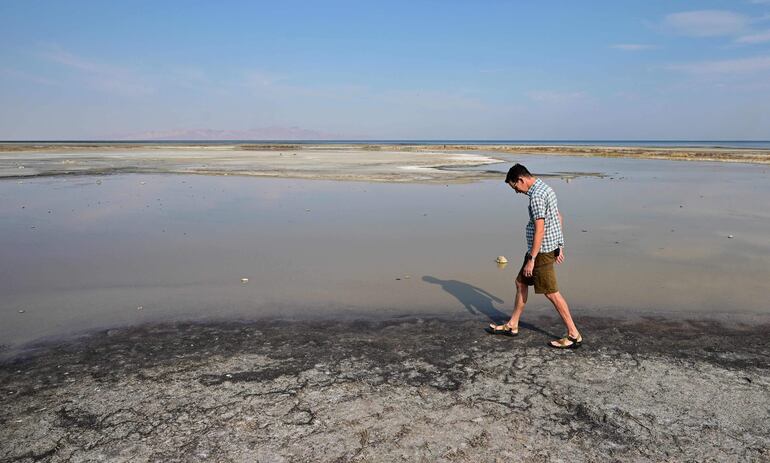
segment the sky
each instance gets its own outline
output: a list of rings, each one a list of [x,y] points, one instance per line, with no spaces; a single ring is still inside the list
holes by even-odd
[[[160,132],[206,129],[229,131],[294,127],[318,133],[319,137],[344,139],[557,140],[770,140],[770,0],[476,1],[171,1],[82,1],[0,0],[0,140],[111,139]]]

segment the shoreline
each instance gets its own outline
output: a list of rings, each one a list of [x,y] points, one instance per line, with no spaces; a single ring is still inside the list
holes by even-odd
[[[103,331],[0,365],[0,421],[6,431],[0,455],[2,461],[54,461],[108,458],[117,461],[188,461],[217,460],[326,461],[363,459],[372,461],[419,460],[462,461],[506,457],[521,460],[556,459],[657,461],[675,459],[767,459],[770,436],[765,398],[770,390],[770,344],[765,335],[770,325],[728,328],[715,322],[648,320],[625,322],[608,318],[584,318],[581,326],[586,344],[577,351],[555,351],[544,346],[552,334],[560,334],[562,328],[556,316],[531,317],[516,338],[486,335],[482,330],[486,323],[478,320],[453,321],[413,318],[393,321],[202,323],[162,324]]]
[[[179,325],[204,326],[284,324],[378,324],[400,323],[405,320],[431,320],[442,323],[457,324],[479,322],[482,327],[491,321],[504,322],[510,314],[507,307],[503,310],[496,308],[473,314],[468,312],[412,311],[373,311],[367,308],[356,311],[325,311],[317,315],[289,316],[266,315],[250,317],[238,316],[162,317],[137,321],[102,324],[83,329],[44,334],[20,340],[0,342],[0,366],[15,361],[63,346],[85,342],[104,333],[151,329],[158,326]],[[757,312],[704,312],[677,310],[626,309],[602,307],[586,308],[573,308],[573,315],[580,326],[582,320],[608,320],[628,326],[646,323],[668,325],[706,324],[718,326],[722,329],[741,331],[756,326],[766,326],[770,332],[770,314]],[[556,314],[551,306],[543,305],[529,307],[523,318],[556,319]],[[551,333],[555,336],[561,333]]]

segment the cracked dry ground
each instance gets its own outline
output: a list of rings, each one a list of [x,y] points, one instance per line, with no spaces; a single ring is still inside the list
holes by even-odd
[[[770,458],[770,390],[768,326],[736,327],[658,320],[619,322],[606,319],[581,320],[586,343],[579,351],[554,351],[544,346],[550,332],[560,332],[558,322],[543,317],[513,338],[485,335],[480,321],[412,320],[369,322],[187,324],[137,327],[97,333],[78,341],[42,347],[23,358],[5,362],[0,368],[0,462],[63,461],[606,461],[766,461]]]

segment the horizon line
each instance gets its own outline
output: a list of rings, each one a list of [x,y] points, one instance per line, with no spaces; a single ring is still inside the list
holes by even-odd
[[[593,138],[581,139],[491,139],[442,139],[438,138],[416,139],[289,139],[122,139],[94,138],[92,139],[14,139],[0,140],[0,143],[151,143],[220,143],[224,142],[245,143],[360,143],[424,143],[428,142],[455,143],[479,142],[486,143],[505,143],[554,142],[661,142],[679,143],[692,142],[704,143],[708,142],[721,143],[727,142],[748,143],[753,142],[770,143],[770,139],[613,139],[597,139]]]

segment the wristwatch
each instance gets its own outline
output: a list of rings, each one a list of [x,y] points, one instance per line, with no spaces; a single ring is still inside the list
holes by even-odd
[[[525,260],[528,261],[532,260],[533,258],[533,257],[528,250],[525,255]]]

